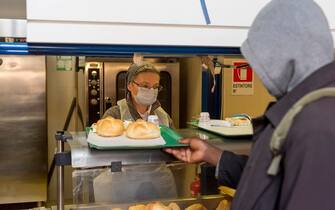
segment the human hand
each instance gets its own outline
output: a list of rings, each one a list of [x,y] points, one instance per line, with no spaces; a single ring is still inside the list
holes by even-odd
[[[187,138],[189,139],[184,139],[180,140],[180,143],[187,144],[189,144],[189,147],[185,148],[181,148],[175,149],[169,148],[165,149],[166,152],[171,154],[175,156],[176,158],[185,162],[192,163],[197,163],[205,161],[213,165],[217,165],[218,162],[222,153],[223,152],[219,149],[211,145],[200,139],[194,138]]]

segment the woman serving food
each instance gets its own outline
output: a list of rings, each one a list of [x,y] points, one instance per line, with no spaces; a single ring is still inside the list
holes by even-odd
[[[150,63],[138,64],[133,63],[129,68],[127,74],[127,89],[126,98],[121,100],[117,102],[117,105],[110,108],[104,114],[103,118],[110,116],[117,119],[121,119],[123,121],[135,121],[141,119],[147,121],[149,115],[155,115],[158,117],[159,123],[167,126],[172,128],[173,124],[169,115],[165,112],[157,98],[159,91],[162,90],[162,86],[159,84],[160,80],[160,74],[158,70]]]
[[[157,99],[158,93],[162,88],[159,83],[160,79],[159,71],[151,64],[146,63],[144,64],[132,64],[129,68],[127,74],[127,91],[126,98],[117,102],[117,105],[110,108],[106,111],[102,119],[97,122],[96,127],[96,131],[99,136],[106,137],[115,137],[123,135],[130,139],[141,141],[145,141],[149,139],[154,139],[160,136],[160,130],[157,124],[172,127],[173,123],[170,117],[163,109]],[[117,203],[169,198],[176,198],[177,194],[175,182],[172,172],[165,164],[145,164],[147,165],[128,166],[122,168],[122,173],[113,173],[108,170],[102,173],[94,179],[94,193],[96,202],[113,202]],[[158,124],[147,122],[150,115],[156,115],[158,119]],[[130,122],[130,124],[124,126],[125,122]]]

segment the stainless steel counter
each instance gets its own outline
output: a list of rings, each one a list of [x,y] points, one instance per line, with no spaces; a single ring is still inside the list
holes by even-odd
[[[118,161],[122,161],[122,165],[144,164],[148,163],[171,162],[176,160],[175,158],[168,154],[163,151],[155,149],[135,150],[124,150],[102,151],[89,148],[86,141],[86,132],[71,132],[73,139],[68,142],[71,148],[72,164],[72,168],[90,168],[99,167],[110,166],[111,162]],[[212,144],[222,149],[232,151],[238,153],[244,154],[248,154],[251,146],[251,142],[249,138],[225,138],[221,137],[196,129],[182,129],[177,131],[184,137],[200,137],[207,140]]]

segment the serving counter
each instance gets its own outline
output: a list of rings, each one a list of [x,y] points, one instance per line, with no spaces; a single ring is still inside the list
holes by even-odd
[[[89,148],[86,140],[87,136],[85,132],[71,132],[72,140],[66,141],[69,143],[71,150],[71,166],[74,168],[92,168],[110,166],[112,162],[116,162],[121,161],[123,165],[148,164],[149,163],[163,163],[176,161],[176,159],[170,155],[161,150],[153,149],[131,150],[111,150],[103,151]],[[251,144],[250,137],[232,138],[227,138],[196,129],[180,129],[176,131],[185,138],[192,137],[198,137],[224,150],[232,151],[241,154],[248,154],[250,149]]]
[[[117,184],[122,174],[132,174],[131,168],[135,166],[144,167],[154,165],[163,165],[167,167],[175,182],[176,187],[175,192],[175,196],[169,196],[169,200],[174,199],[189,200],[190,196],[190,185],[197,175],[198,170],[198,166],[194,164],[187,164],[179,162],[172,156],[159,149],[113,150],[102,151],[90,148],[87,143],[87,136],[86,132],[71,132],[65,141],[69,144],[70,148],[71,167],[74,169],[73,174],[73,186],[74,204],[79,208],[87,209],[91,206],[94,209],[105,209],[107,204],[102,206],[96,203],[106,203],[110,204],[121,203],[137,202],[142,200],[123,199],[105,200],[110,195],[111,191],[109,186],[113,183],[114,190],[126,190],[123,185]],[[248,154],[250,150],[251,144],[250,137],[236,138],[227,138],[219,136],[194,128],[176,130],[183,138],[194,137],[198,137],[224,150],[229,150],[241,154]],[[59,177],[58,198],[62,200],[63,182]],[[156,186],[162,186],[171,183],[168,178],[160,182],[165,184],[158,183],[154,184]],[[157,177],[157,173],[155,174],[145,173],[145,175],[139,175],[138,177],[148,176]],[[196,202],[198,199],[191,199],[190,202]],[[61,206],[64,205],[62,201],[57,203]],[[145,182],[151,182],[151,177]],[[106,189],[99,190],[105,185]],[[61,176],[60,170],[57,176]],[[58,171],[59,169],[64,166],[58,166]],[[97,189],[102,192],[96,193]],[[60,207],[57,209],[64,209],[64,207]],[[97,180],[101,182],[96,184]]]

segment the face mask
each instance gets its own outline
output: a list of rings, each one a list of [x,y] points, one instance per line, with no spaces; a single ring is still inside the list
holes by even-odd
[[[152,89],[154,88],[148,89],[149,88],[138,87],[138,91],[136,96],[134,97],[137,103],[141,104],[142,105],[147,105],[145,106],[152,105],[157,99],[158,93],[158,89]]]

